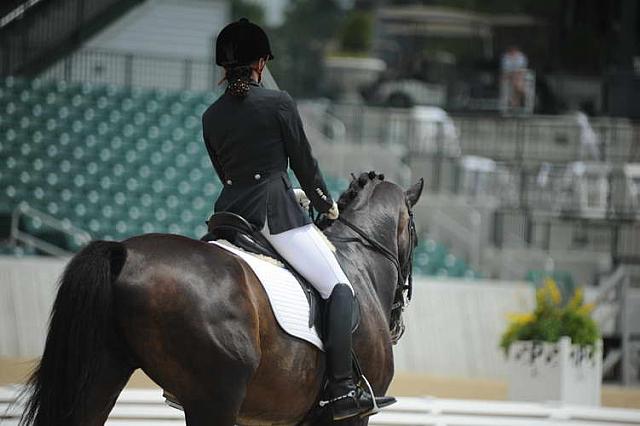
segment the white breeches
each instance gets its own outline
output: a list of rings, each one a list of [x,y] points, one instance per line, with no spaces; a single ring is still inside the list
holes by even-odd
[[[329,298],[335,285],[339,283],[348,284],[353,293],[353,287],[337,261],[336,257],[313,224],[310,224],[273,235],[269,233],[267,224],[261,231],[277,252],[299,273],[314,286],[324,300]]]

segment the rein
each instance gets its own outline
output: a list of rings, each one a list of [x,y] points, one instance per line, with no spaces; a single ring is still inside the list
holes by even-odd
[[[342,216],[337,217],[337,221],[342,223],[356,233],[361,238],[352,238],[334,237],[334,239],[344,242],[358,242],[369,249],[379,253],[388,259],[395,267],[397,271],[397,280],[394,299],[391,311],[391,320],[390,327],[392,343],[396,344],[404,333],[405,327],[401,315],[404,309],[407,307],[412,296],[412,268],[413,252],[415,241],[415,225],[413,217],[413,212],[408,208],[410,218],[409,221],[409,255],[405,263],[401,265],[399,259],[386,247],[374,239],[370,237],[360,228]],[[408,296],[405,299],[405,290]]]

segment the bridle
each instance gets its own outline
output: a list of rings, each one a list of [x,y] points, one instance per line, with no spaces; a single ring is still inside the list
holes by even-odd
[[[355,232],[359,237],[352,238],[338,237],[334,237],[331,239],[338,239],[342,242],[359,242],[367,248],[376,252],[387,258],[395,267],[397,271],[397,280],[394,298],[391,311],[390,325],[391,339],[393,344],[397,343],[404,333],[405,327],[402,317],[402,313],[409,303],[412,297],[412,271],[413,255],[414,249],[417,244],[417,236],[413,212],[409,203],[405,200],[409,215],[408,232],[409,230],[409,253],[403,264],[400,264],[399,258],[394,255],[392,251],[365,233],[361,228],[354,224],[343,216],[339,216],[337,220]]]

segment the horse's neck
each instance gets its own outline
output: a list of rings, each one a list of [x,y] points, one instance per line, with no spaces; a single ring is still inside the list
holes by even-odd
[[[385,313],[390,313],[392,303],[395,292],[396,277],[397,271],[392,262],[382,255],[359,242],[344,242],[332,237],[360,237],[353,231],[338,221],[326,231],[327,237],[331,240],[336,248],[340,262],[357,293],[373,290]],[[389,235],[381,239],[386,233],[378,233],[371,231],[371,237],[384,246],[391,249],[396,245]]]

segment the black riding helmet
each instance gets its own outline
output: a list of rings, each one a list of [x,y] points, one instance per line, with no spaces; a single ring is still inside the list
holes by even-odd
[[[219,34],[216,41],[216,64],[225,67],[230,67],[248,65],[260,58],[265,57],[272,60],[274,57],[271,51],[269,40],[264,30],[257,25],[251,22],[246,18],[242,18],[237,21],[228,24]]]

